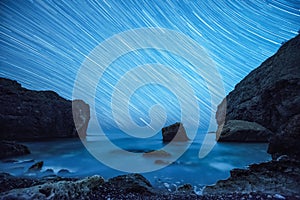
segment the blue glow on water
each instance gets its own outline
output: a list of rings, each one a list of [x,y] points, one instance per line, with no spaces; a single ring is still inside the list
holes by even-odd
[[[164,188],[164,183],[180,185],[188,182],[199,189],[206,185],[213,184],[218,180],[228,178],[230,170],[234,168],[243,168],[250,164],[258,162],[262,162],[270,160],[270,155],[266,153],[267,144],[261,143],[246,143],[242,144],[234,143],[218,143],[210,153],[204,159],[199,159],[198,154],[199,149],[202,144],[202,139],[198,138],[192,142],[191,146],[178,160],[164,168],[156,171],[144,173],[142,174],[156,187],[160,187]],[[31,149],[31,154],[24,156],[13,158],[11,160],[17,159],[18,163],[10,162],[0,161],[0,172],[5,172],[20,176],[29,176],[25,173],[31,165],[38,161],[44,161],[44,165],[39,175],[31,174],[31,176],[46,176],[45,172],[48,168],[53,170],[56,175],[60,169],[66,169],[71,172],[63,176],[82,177],[98,174],[102,176],[106,179],[126,173],[121,171],[116,170],[101,163],[89,153],[78,139],[65,139],[63,140],[58,140],[42,142],[30,142],[24,143]],[[161,148],[162,144],[161,139],[157,137],[152,139],[151,143],[145,140],[139,141],[135,138],[122,137],[119,133],[115,133],[110,135],[112,140],[125,149],[143,152]],[[148,165],[160,165],[154,162],[159,159],[166,163],[171,159],[167,157],[144,157],[140,155],[136,155],[136,159],[142,159]],[[126,165],[128,161],[127,157],[120,152],[112,150],[108,152],[109,156],[119,157],[119,163]],[[98,151],[101,152],[105,151],[103,146],[99,146]],[[215,134],[211,134],[213,138]]]
[[[145,27],[159,27],[178,31],[187,35],[204,47],[216,64],[223,79],[226,93],[232,90],[235,85],[252,70],[268,57],[275,53],[282,43],[296,35],[300,27],[300,1],[269,0],[261,1],[256,0],[246,1],[231,0],[209,1],[139,1],[113,1],[43,1],[35,0],[13,1],[5,0],[0,2],[0,53],[0,76],[17,80],[25,87],[38,90],[53,90],[68,99],[72,98],[73,87],[77,72],[85,58],[97,45],[115,34],[128,30]],[[101,121],[103,127],[108,129],[116,126],[111,113],[110,103],[112,91],[119,78],[124,75],[127,71],[140,64],[151,63],[162,63],[171,67],[187,79],[194,90],[199,101],[201,121],[199,125],[200,129],[207,129],[211,111],[210,96],[203,79],[188,69],[186,61],[167,53],[150,50],[142,50],[122,57],[112,64],[99,82],[96,102],[99,121]],[[155,85],[149,85],[139,89],[132,97],[130,114],[137,124],[149,123],[148,111],[151,105],[158,103],[164,105],[168,115],[167,124],[180,120],[177,99],[162,87]]]

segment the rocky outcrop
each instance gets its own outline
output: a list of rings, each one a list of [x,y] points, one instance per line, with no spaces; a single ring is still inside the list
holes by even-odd
[[[63,178],[58,176],[52,175],[54,176],[46,176],[42,178],[26,177],[16,177],[6,173],[0,173],[0,193],[2,193],[11,190],[20,188],[24,188],[31,187],[37,185],[41,185],[47,183],[53,183],[61,181],[76,181],[80,179],[75,178]],[[1,194],[0,196],[1,198]]]
[[[216,117],[219,127],[231,120],[243,120],[257,123],[268,129],[276,135],[280,134],[289,135],[294,135],[297,133],[293,128],[288,129],[291,120],[293,120],[300,112],[300,44],[300,34],[280,47],[276,54],[271,57],[264,62],[243,79],[235,88],[223,101],[218,107]],[[299,141],[299,135],[297,137],[297,141]],[[299,125],[298,128],[298,134],[299,132]]]
[[[42,161],[40,161],[36,163],[29,167],[28,172],[39,172],[42,168],[44,164],[44,162]]]
[[[107,185],[112,188],[118,188],[118,189],[127,193],[133,192],[134,193],[138,193],[149,194],[153,193],[153,189],[151,184],[146,178],[139,174],[130,174],[126,175],[122,175],[112,178],[108,180]]]
[[[162,128],[163,143],[164,142],[169,142],[174,141],[181,142],[188,141],[189,139],[187,136],[185,129],[182,123],[177,122],[177,123],[171,125],[167,127]]]
[[[298,114],[291,118],[289,122],[283,127],[281,132],[271,138],[268,148],[268,153],[272,154],[272,157],[275,159],[280,156],[283,155],[287,155],[294,158],[299,159],[300,157],[300,150],[299,146],[300,142],[300,114]]]
[[[34,140],[46,138],[78,137],[78,134],[85,136],[90,116],[89,106],[81,100],[75,100],[72,102],[61,97],[56,93],[52,91],[34,91],[23,88],[20,84],[15,81],[4,78],[0,78],[0,133],[1,131],[0,139],[11,140]],[[74,121],[76,121],[76,127],[75,129]]]
[[[212,186],[208,186],[204,189],[203,194],[224,194],[237,192],[238,193],[242,193],[261,192],[267,194],[278,194],[290,196],[295,196],[299,195],[300,187],[300,162],[296,160],[283,159],[276,161],[272,161],[264,163],[250,165],[248,169],[235,169],[230,172],[231,176],[226,180],[219,180],[216,184]]]
[[[23,155],[30,154],[30,150],[25,145],[14,143],[16,142],[8,141],[0,141],[0,159],[2,159],[10,157],[19,156]]]
[[[218,125],[219,141],[230,141],[243,142],[249,140],[252,130],[245,131],[242,135],[238,130],[241,123],[232,123],[233,121],[240,120],[248,121],[262,125],[259,129],[257,139],[253,138],[250,140],[256,142],[270,136],[268,151],[272,155],[273,161],[264,163],[251,165],[248,169],[235,169],[231,171],[231,176],[226,180],[219,181],[213,186],[207,186],[202,193],[212,195],[232,193],[234,192],[243,193],[260,192],[274,195],[269,198],[285,195],[292,196],[292,198],[300,198],[299,194],[300,188],[300,164],[299,160],[300,156],[300,151],[298,146],[300,142],[300,70],[300,34],[294,38],[284,44],[275,55],[268,59],[260,66],[243,79],[218,107],[216,117]]]
[[[218,141],[227,142],[241,142],[239,141],[248,142],[268,142],[269,137],[272,135],[272,132],[267,129],[259,124],[255,123],[256,122],[251,122],[240,120],[230,120],[221,128],[221,132],[217,131],[217,139]]]
[[[138,194],[143,196],[152,195],[155,193],[149,181],[140,174],[132,174],[117,176],[106,181],[100,176],[96,175],[81,179],[75,179],[55,177],[44,177],[42,180],[25,178],[19,178],[6,174],[0,174],[1,179],[0,181],[1,185],[6,185],[6,187],[0,187],[0,199],[107,199],[111,196],[117,196],[117,199],[135,199],[136,195],[133,194]]]
[[[270,194],[258,192],[257,193],[253,192],[247,194],[235,192],[229,193],[197,195],[194,191],[193,185],[185,184],[172,191],[167,191],[158,189],[151,186],[150,182],[141,175],[135,174],[122,175],[105,181],[102,177],[97,175],[81,179],[73,178],[63,178],[56,176],[50,176],[39,179],[20,177],[15,177],[8,174],[0,174],[0,199],[50,199],[122,199],[169,200],[173,199],[202,200],[212,200],[221,199],[225,200],[252,199],[276,199],[281,198],[294,200],[296,196],[291,196],[279,194]]]
[[[1,193],[0,199],[30,199],[84,199],[84,197],[88,197],[88,194],[94,190],[99,187],[104,183],[104,179],[101,177],[96,175],[94,176],[85,178],[85,179],[74,181],[61,181],[41,184],[25,188],[14,189],[7,192]]]

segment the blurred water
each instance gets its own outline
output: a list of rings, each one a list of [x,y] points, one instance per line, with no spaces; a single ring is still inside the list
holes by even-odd
[[[203,136],[198,136],[192,143],[189,149],[177,161],[161,170],[146,173],[142,174],[149,179],[151,183],[158,187],[165,187],[165,183],[178,185],[184,183],[190,183],[196,186],[201,186],[214,183],[218,180],[227,178],[231,169],[239,167],[245,167],[250,164],[270,160],[270,156],[266,152],[267,144],[259,143],[220,143],[216,144],[212,151],[203,159],[198,159],[198,154],[202,141]],[[21,175],[34,163],[29,160],[40,161],[44,161],[44,165],[42,171],[49,169],[53,169],[55,173],[62,169],[67,169],[72,173],[67,176],[81,177],[98,174],[107,179],[114,176],[127,173],[116,170],[104,165],[96,159],[87,151],[79,140],[75,139],[65,139],[45,142],[26,142],[25,144],[30,148],[32,153],[28,155],[15,158],[22,163],[12,163],[0,161],[0,171],[8,172],[17,175]],[[151,140],[137,140],[133,138],[130,139],[123,136],[120,139],[120,134],[111,134],[113,142],[124,149],[137,152],[159,149],[163,145],[159,136]],[[167,162],[169,158],[157,157],[151,157],[137,156],[136,159],[143,159],[149,165],[156,165],[154,160],[162,160]],[[119,157],[119,162],[126,165],[127,157],[121,154],[117,151],[110,151],[109,156]],[[107,151],[104,146],[99,146],[97,151],[102,152]],[[214,138],[214,133],[210,135]],[[102,140],[98,136],[97,140]],[[184,142],[180,145],[186,145]],[[23,163],[21,161],[29,161]]]

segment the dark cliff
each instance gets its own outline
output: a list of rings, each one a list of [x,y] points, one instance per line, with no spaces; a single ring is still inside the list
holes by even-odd
[[[52,138],[75,137],[79,134],[85,136],[90,116],[89,106],[81,100],[70,101],[63,98],[53,91],[34,91],[23,88],[20,84],[15,81],[4,78],[0,78],[0,133],[1,131],[0,139],[9,140],[32,140]],[[77,131],[75,127],[74,119],[76,121]],[[73,104],[73,113],[72,110],[72,102]]]
[[[296,146],[299,142],[300,126],[299,127],[300,115],[300,35],[299,35],[282,45],[278,51],[271,57],[264,62],[257,68],[247,75],[223,101],[218,107],[216,117],[219,127],[219,141],[226,141],[226,137],[223,137],[221,130],[223,125],[232,120],[241,120],[258,123],[273,133],[265,140],[271,142],[269,152],[273,154],[277,153],[282,154],[292,154],[299,153],[300,150],[296,151]],[[243,142],[242,138],[235,138],[232,140],[239,142]],[[232,133],[230,137],[236,137]]]
[[[218,181],[214,186],[208,186],[204,189],[203,194],[224,194],[232,192],[245,193],[257,192],[269,194],[269,199],[271,193],[283,199],[279,194],[291,196],[291,199],[299,199],[300,183],[300,164],[299,160],[300,156],[300,151],[299,147],[300,141],[300,34],[294,38],[284,44],[277,52],[277,53],[268,59],[260,66],[243,79],[218,107],[216,117],[219,127],[217,133],[217,139],[221,141],[248,142],[246,141],[256,142],[269,141],[268,153],[272,154],[273,160],[268,162],[251,165],[245,169],[237,169],[231,170],[231,175],[228,179]]]

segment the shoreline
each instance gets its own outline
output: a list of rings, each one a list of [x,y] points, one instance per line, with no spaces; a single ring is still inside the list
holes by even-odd
[[[216,194],[196,194],[193,190],[191,185],[187,184],[178,187],[176,191],[165,191],[154,188],[149,181],[139,174],[130,174],[114,177],[107,180],[98,175],[91,176],[84,178],[70,178],[55,176],[50,176],[39,179],[31,178],[24,178],[11,176],[7,174],[0,173],[0,181],[1,185],[0,192],[0,199],[32,199],[36,198],[45,199],[104,199],[155,199],[159,200],[170,199],[189,199],[210,200],[221,199],[226,200],[233,199],[285,199],[289,200],[300,199],[300,196],[284,195],[277,193],[273,194],[260,192],[251,192],[247,193],[241,192],[232,192]]]
[[[237,193],[229,191],[225,194],[209,194],[201,195],[203,191],[204,187],[209,185],[203,185],[201,189],[196,191],[194,185],[187,182],[184,182],[174,188],[172,182],[166,184],[170,184],[170,192],[167,187],[163,189],[158,187],[151,181],[151,194],[145,194],[137,192],[134,193],[130,192],[124,194],[120,188],[113,186],[110,188],[106,188],[106,189],[101,186],[102,189],[93,190],[90,194],[84,194],[84,198],[107,198],[115,198],[136,199],[179,199],[235,199],[233,198],[240,199],[242,198],[247,199],[251,199],[255,197],[268,198],[273,198],[274,194],[265,193],[259,192],[252,192],[245,194],[241,193]],[[25,179],[27,183],[29,179],[36,183],[43,183],[42,185],[48,184],[43,180],[48,177],[52,177],[56,182],[69,180],[68,185],[74,185],[76,181],[88,179],[89,176],[79,176],[75,174],[71,176],[58,175],[58,172],[50,175],[46,175],[43,177],[25,176],[15,176],[12,178],[14,181],[21,182]],[[63,142],[67,140],[60,138],[49,141],[45,141],[51,143],[59,141]],[[0,193],[0,199],[10,193],[9,191],[4,191],[6,192]],[[17,194],[26,189],[20,189],[10,192]],[[116,175],[111,177],[105,180],[102,178],[105,182],[109,182],[110,179],[116,178]],[[78,141],[80,145],[80,140],[72,138],[70,138],[69,141]],[[282,196],[286,199],[293,199],[293,196]],[[184,188],[180,191],[177,189],[184,185],[186,185],[186,188]],[[125,173],[120,176],[129,176],[131,174]],[[35,188],[29,188],[27,187],[26,191],[34,189]],[[233,145],[241,145],[243,144],[231,143]],[[33,164],[38,160],[34,160],[30,163]],[[32,141],[28,143],[36,143],[36,141]],[[226,143],[225,147],[226,146],[231,144]],[[11,180],[7,179],[8,183]],[[108,186],[106,183],[105,187],[109,187]],[[51,187],[57,187],[52,185]],[[26,144],[26,142],[22,144]],[[43,173],[42,171],[39,173]]]

